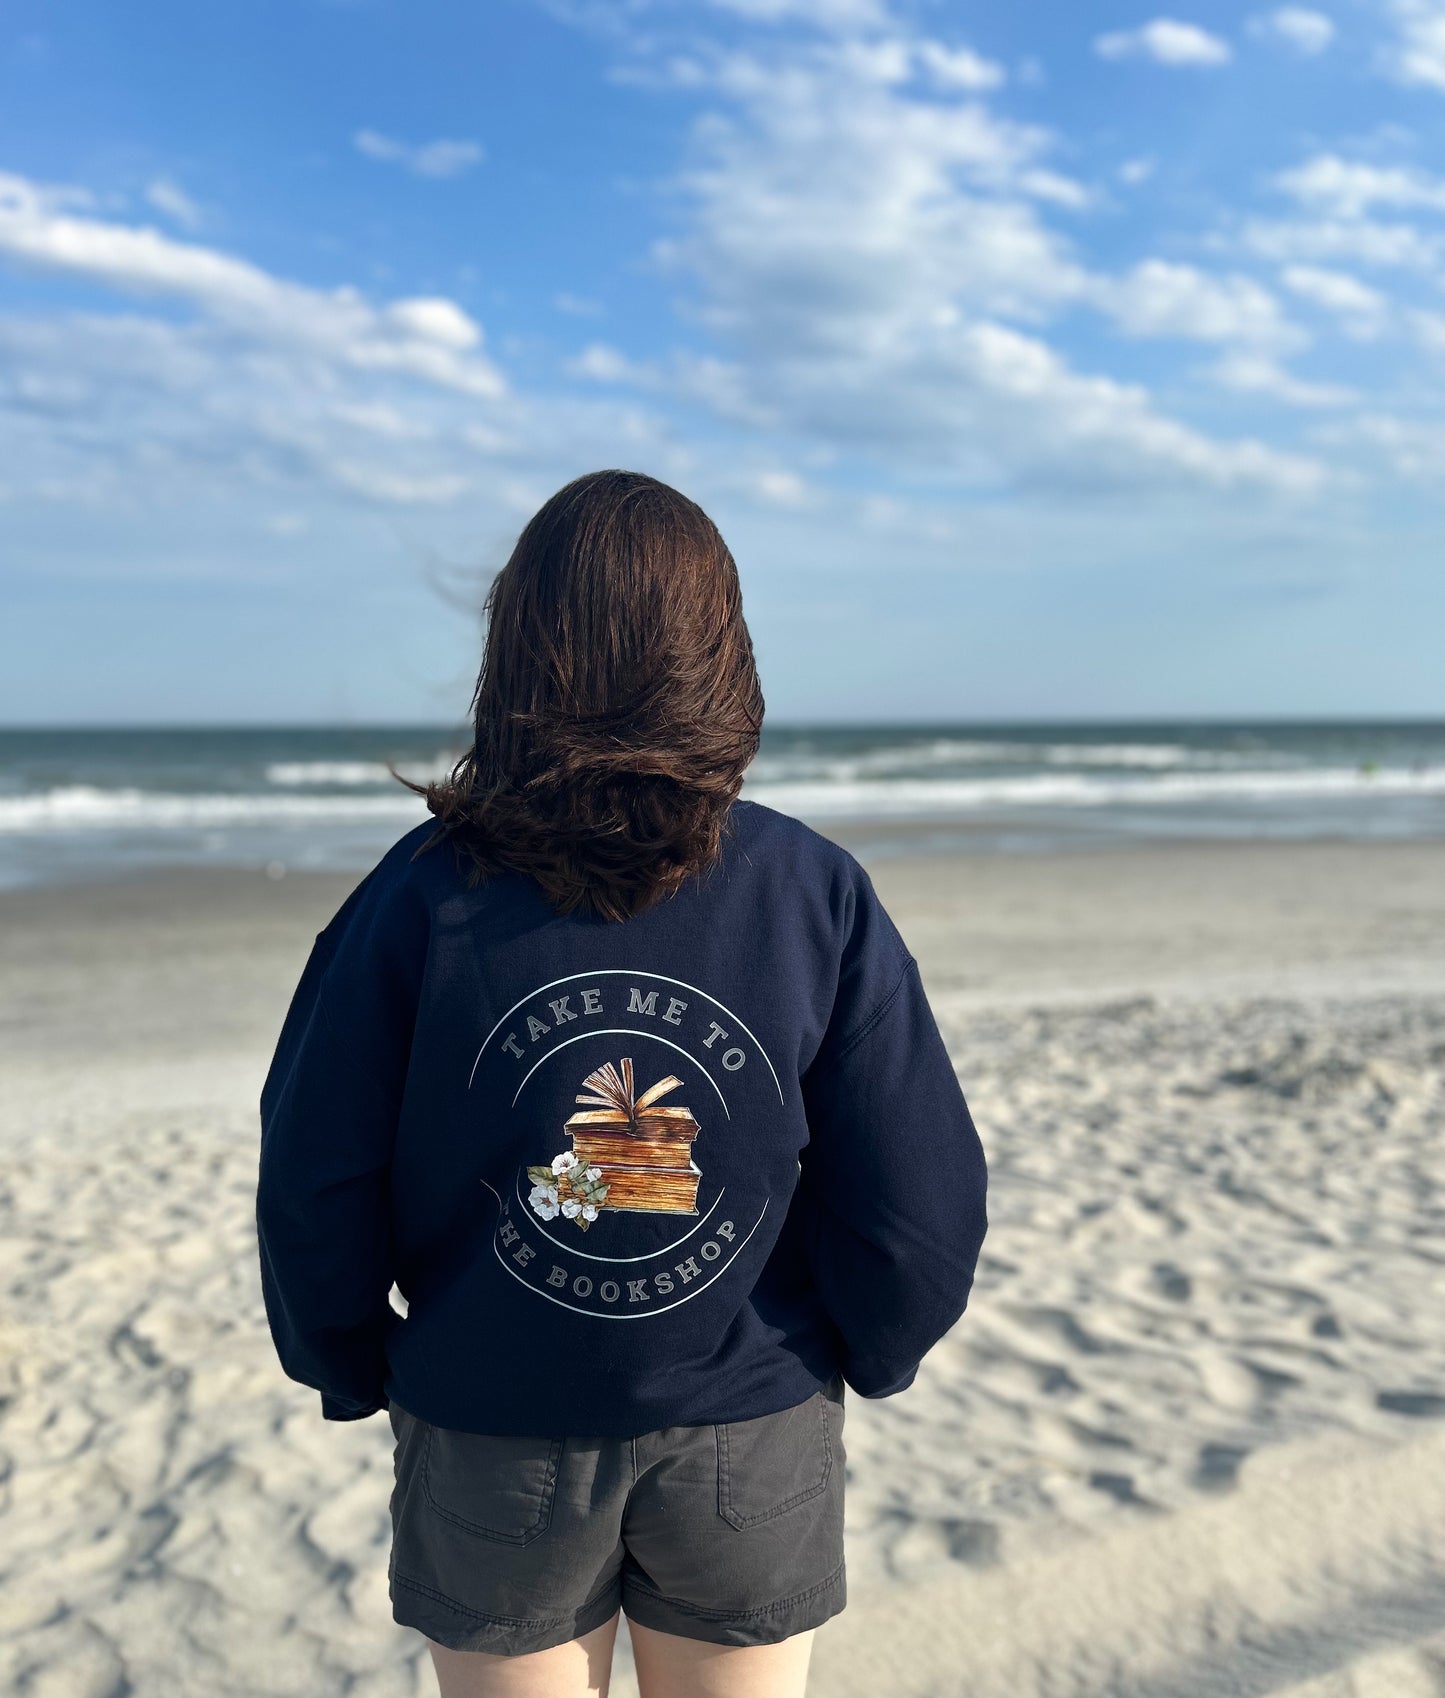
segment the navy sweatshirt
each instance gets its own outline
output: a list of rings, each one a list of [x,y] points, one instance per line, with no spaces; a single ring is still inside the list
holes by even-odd
[[[859,1395],[882,1398],[910,1385],[925,1354],[964,1312],[986,1227],[984,1152],[909,952],[856,859],[795,819],[741,801],[730,811],[721,860],[671,898],[624,922],[556,914],[532,879],[508,873],[468,890],[463,859],[449,840],[412,857],[435,828],[430,820],[395,843],[314,940],[262,1090],[257,1222],[263,1293],[272,1336],[286,1374],[320,1391],[326,1419],[360,1419],[394,1402],[435,1425],[486,1433],[627,1436],[671,1425],[747,1419],[801,1403],[838,1371]]]

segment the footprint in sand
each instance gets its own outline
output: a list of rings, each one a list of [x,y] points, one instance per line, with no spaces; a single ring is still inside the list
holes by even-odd
[[[1445,1394],[1427,1391],[1393,1390],[1382,1390],[1376,1394],[1375,1402],[1377,1407],[1388,1412],[1418,1418],[1436,1418],[1445,1417]]]
[[[1192,1480],[1196,1488],[1202,1491],[1222,1493],[1233,1489],[1237,1482],[1240,1466],[1249,1454],[1247,1447],[1216,1443],[1201,1446]]]

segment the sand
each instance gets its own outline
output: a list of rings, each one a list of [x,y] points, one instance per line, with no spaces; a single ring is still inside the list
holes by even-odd
[[[850,1606],[817,1636],[812,1695],[986,1698],[1176,1698],[1275,1693],[1294,1698],[1441,1698],[1445,1674],[1445,846],[1183,843],[1046,856],[873,859],[875,879],[919,959],[992,1162],[991,1229],[970,1311],[901,1397],[847,1405]],[[259,1082],[309,942],[352,885],[348,877],[172,872],[114,885],[0,894],[0,1038],[4,1311],[0,1324],[0,1689],[59,1698],[243,1698],[434,1693],[422,1641],[391,1621],[386,1591],[390,1433],[387,1423],[323,1424],[314,1394],[281,1376],[264,1326],[252,1228]],[[613,1694],[634,1693],[623,1638]]]

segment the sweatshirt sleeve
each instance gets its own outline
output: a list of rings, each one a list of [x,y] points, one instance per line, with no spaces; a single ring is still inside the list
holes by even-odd
[[[985,1153],[924,990],[917,966],[860,869],[832,1020],[802,1082],[811,1138],[801,1158],[804,1189],[810,1194],[809,1231],[811,1258],[820,1297],[844,1344],[844,1380],[862,1396],[885,1397],[910,1386],[926,1353],[960,1317],[966,1306],[987,1226]]]
[[[326,986],[333,954],[325,933],[318,936],[291,1002],[261,1096],[261,1145],[256,1215],[263,1297],[273,1342],[286,1375],[321,1392],[324,1419],[357,1420],[385,1408],[386,1339],[398,1316],[388,1297],[393,1281],[389,1218],[389,1173],[402,1084],[386,1061],[390,1045],[355,1016],[366,1003],[365,989],[348,999],[349,1020],[332,1011]]]

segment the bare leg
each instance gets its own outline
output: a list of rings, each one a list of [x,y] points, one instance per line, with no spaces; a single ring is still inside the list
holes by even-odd
[[[773,1645],[750,1647],[723,1646],[671,1635],[641,1626],[628,1619],[641,1698],[803,1698],[815,1629],[807,1630]]]
[[[620,1611],[607,1622],[576,1640],[545,1650],[511,1658],[482,1652],[458,1652],[428,1641],[443,1698],[601,1698],[607,1698],[614,1644],[620,1618]]]

